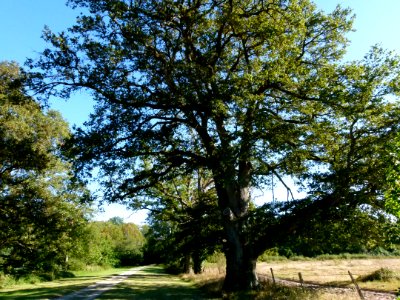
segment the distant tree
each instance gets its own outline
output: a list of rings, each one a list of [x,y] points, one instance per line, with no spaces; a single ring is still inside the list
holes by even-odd
[[[389,253],[397,250],[400,245],[400,223],[395,221],[394,218],[383,211],[365,207],[341,213],[343,219],[329,220],[323,220],[317,215],[312,218],[305,221],[305,229],[300,234],[289,236],[284,243],[276,244],[280,254],[285,256],[300,255],[311,257],[323,254],[362,253],[373,253],[378,249],[385,249]]]
[[[147,243],[145,254],[157,262],[164,262],[172,271],[188,273],[192,267],[195,274],[202,273],[202,262],[219,247],[222,236],[222,227],[219,221],[220,216],[217,210],[217,198],[213,184],[212,179],[197,171],[197,173],[173,179],[168,182],[160,182],[153,187],[149,200],[142,204],[150,211],[148,218],[149,230],[146,235]]]
[[[63,121],[59,113],[52,111],[45,112],[32,98],[25,94],[23,76],[19,73],[19,68],[15,63],[1,62],[0,67],[0,221],[0,268],[7,273],[40,271],[55,272],[65,267],[68,255],[76,240],[80,228],[85,224],[87,208],[83,200],[90,198],[87,190],[78,182],[74,180],[70,165],[60,158],[60,146],[69,135],[68,125]]]
[[[109,223],[110,222],[116,225],[122,225],[124,222],[123,218],[119,217],[113,217],[109,219]]]
[[[142,234],[137,225],[133,223],[126,223],[121,225],[123,237],[116,245],[116,249],[120,265],[131,266],[136,265],[143,264],[143,248],[145,244],[145,238]]]
[[[70,93],[82,89],[90,90],[98,104],[85,129],[78,130],[73,142],[78,164],[83,172],[99,166],[99,178],[110,201],[125,201],[139,207],[155,185],[190,173],[199,168],[208,169],[212,175],[218,199],[218,210],[225,233],[224,248],[227,263],[224,290],[252,289],[259,285],[255,270],[257,257],[266,249],[304,230],[305,221],[319,214],[321,220],[336,220],[344,213],[365,205],[384,207],[386,143],[395,137],[400,123],[397,96],[399,92],[399,59],[375,47],[362,61],[342,63],[347,41],[344,35],[351,30],[352,18],[348,9],[337,8],[329,14],[321,13],[310,0],[186,1],[69,0],[70,5],[86,7],[90,13],[78,18],[76,25],[57,35],[46,29],[44,36],[53,48],[45,50],[38,61],[28,61],[28,65],[40,71],[31,79],[34,88],[45,96],[54,95],[68,97]],[[283,175],[295,177],[308,193],[309,197],[280,206],[269,205],[252,209],[250,191],[252,187],[263,187],[273,175],[285,184]]]
[[[142,249],[145,243],[145,239],[138,226],[132,223],[122,223],[118,224],[114,223],[113,218],[106,222],[102,221],[90,221],[81,234],[80,239],[75,246],[75,250],[73,256],[74,261],[71,267],[81,268],[87,265],[112,266],[120,266],[122,265],[129,266],[141,264],[143,260],[143,254]]]

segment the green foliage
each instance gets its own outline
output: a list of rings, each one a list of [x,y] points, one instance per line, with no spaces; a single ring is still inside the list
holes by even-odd
[[[125,223],[115,222],[114,218],[106,222],[100,221],[93,221],[89,222],[82,232],[79,240],[76,244],[69,265],[70,270],[80,270],[85,269],[89,266],[101,266],[105,267],[114,266],[133,266],[143,263],[143,255],[142,250],[145,240],[137,225],[130,223]]]
[[[110,222],[116,225],[122,225],[124,223],[123,218],[119,217],[114,217],[110,219],[109,218],[109,222]]]
[[[388,167],[387,168],[386,181],[387,179],[387,188],[385,193],[386,201],[385,206],[388,212],[400,219],[400,161],[399,163],[400,146],[399,135],[387,146],[391,149],[391,153],[388,156],[387,163]]]
[[[0,272],[0,288],[2,288],[13,285],[15,284],[16,280],[14,277],[8,274],[4,274],[3,272]]]
[[[16,64],[3,62],[0,65],[0,216],[0,268],[3,272],[23,276],[34,272],[33,276],[46,274],[51,277],[61,272],[65,267],[65,260],[86,221],[87,207],[83,203],[90,197],[85,187],[73,178],[70,164],[64,161],[60,152],[60,147],[70,135],[68,126],[58,113],[54,111],[45,111],[30,97],[25,94],[24,78]]]
[[[321,220],[316,216],[312,219],[304,221],[304,231],[295,236],[287,237],[286,241],[281,241],[279,248],[279,254],[288,257],[295,255],[302,255],[312,257],[324,254],[359,253],[374,253],[378,251],[377,249],[386,249],[385,252],[388,253],[396,248],[399,243],[398,239],[400,231],[399,223],[395,221],[383,211],[370,210],[372,209],[356,209],[346,213],[341,213],[342,219],[331,221]]]
[[[215,252],[207,257],[207,262],[211,263],[220,264],[224,264],[225,262],[225,257],[223,253],[219,251],[215,251]]]
[[[280,250],[278,247],[274,247],[266,250],[258,257],[258,261],[264,262],[275,261],[282,261],[293,256],[293,253],[291,249],[281,248]]]

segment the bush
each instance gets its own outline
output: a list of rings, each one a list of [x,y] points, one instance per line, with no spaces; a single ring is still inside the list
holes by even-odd
[[[85,270],[87,266],[85,262],[79,259],[74,258],[70,258],[68,262],[68,270],[75,271]]]
[[[221,264],[221,263],[225,264],[225,257],[224,253],[216,251],[211,255],[207,257],[206,261],[209,263]]]
[[[226,264],[226,259],[224,253],[217,251],[215,251],[212,255],[208,256],[204,265],[205,268],[210,265],[212,265],[212,267],[217,267],[219,274],[223,274],[225,272]]]
[[[292,249],[285,247],[281,247],[283,248],[279,248],[279,254],[280,256],[284,256],[288,258],[290,258],[294,256],[295,254],[292,250]]]
[[[392,254],[392,253],[385,249],[381,247],[377,247],[370,252],[372,255],[381,256],[391,256]]]
[[[273,260],[277,260],[274,258],[278,258],[280,257],[279,255],[278,248],[276,247],[268,249],[267,250],[262,253],[264,254],[262,254],[258,257],[258,261],[265,262]]]
[[[387,268],[381,268],[375,271],[370,274],[360,277],[362,278],[357,279],[362,282],[373,281],[389,281],[393,279],[400,279],[400,276],[396,275],[397,274],[393,271]]]
[[[16,280],[13,276],[0,272],[0,289],[3,288],[14,285],[16,284]]]
[[[143,253],[137,250],[126,250],[126,251],[119,253],[118,252],[119,266],[134,266],[139,265],[143,263]]]
[[[181,263],[178,261],[171,261],[173,262],[169,262],[166,264],[164,266],[165,271],[169,274],[177,275],[182,273],[183,272],[183,268]]]

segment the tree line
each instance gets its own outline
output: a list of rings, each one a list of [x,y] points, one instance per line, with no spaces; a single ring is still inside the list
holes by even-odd
[[[243,1],[185,0],[179,1],[69,0],[71,8],[82,7],[85,11],[66,32],[56,33],[47,28],[42,35],[49,45],[37,59],[28,59],[25,72],[27,87],[43,100],[52,96],[68,98],[75,91],[89,90],[96,103],[95,111],[85,125],[74,132],[52,135],[54,128],[67,128],[54,111],[39,112],[40,118],[52,120],[54,127],[39,126],[32,134],[23,126],[17,126],[18,137],[4,137],[5,155],[10,155],[10,162],[2,167],[5,185],[1,189],[5,199],[26,198],[36,209],[24,208],[29,217],[54,214],[54,220],[59,220],[58,215],[75,209],[86,194],[83,183],[95,169],[107,201],[128,203],[132,209],[148,209],[150,213],[149,243],[154,249],[175,245],[177,250],[166,251],[163,257],[186,270],[190,261],[198,272],[200,262],[216,249],[224,253],[226,260],[226,276],[224,286],[225,291],[258,288],[258,279],[255,271],[257,258],[269,249],[275,248],[310,255],[329,252],[369,250],[381,245],[394,250],[398,244],[399,190],[398,173],[400,60],[396,54],[375,46],[358,61],[343,61],[347,43],[346,35],[352,28],[353,17],[350,10],[338,7],[328,14],[320,10],[310,0],[253,0]],[[252,189],[269,187],[273,177],[287,188],[289,197],[257,206],[253,204]],[[70,209],[46,210],[43,199],[58,195],[51,181],[56,178],[63,191],[58,199],[68,199]],[[296,200],[286,180],[290,176],[307,194]],[[74,174],[58,171],[51,177],[49,166],[70,164]],[[11,120],[25,111],[6,107],[4,114]],[[27,157],[25,165],[14,164],[13,155]],[[32,229],[28,223],[21,234],[21,242]],[[33,140],[26,144],[17,139],[24,134]],[[16,101],[27,101],[23,92],[21,97],[9,96]],[[41,197],[32,196],[38,189],[47,192]],[[17,191],[13,186],[20,183],[25,187]],[[63,152],[57,153],[57,145],[63,145]],[[40,139],[40,148],[32,145]],[[39,104],[31,99],[32,105],[39,108]]]

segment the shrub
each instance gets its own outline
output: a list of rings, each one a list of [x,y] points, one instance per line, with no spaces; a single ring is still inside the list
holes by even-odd
[[[374,248],[371,252],[372,255],[381,256],[391,256],[392,254],[392,253],[385,249],[381,247],[378,247]]]
[[[165,271],[169,274],[177,275],[182,273],[183,272],[183,268],[181,263],[178,261],[171,261],[164,265],[164,267]]]
[[[86,262],[80,259],[72,258],[68,260],[68,270],[75,271],[85,270],[86,268]]]
[[[287,257],[283,256],[269,256],[263,255],[258,258],[258,261],[263,262],[281,261],[287,261],[288,259]]]
[[[0,272],[0,288],[3,288],[14,285],[16,284],[16,280],[13,276]]]
[[[400,279],[400,276],[396,275],[397,274],[393,271],[387,268],[381,268],[375,271],[370,274],[360,277],[362,278],[357,279],[362,282],[373,281],[389,281],[393,279]]]
[[[290,258],[296,254],[292,251],[292,249],[285,247],[281,247],[283,248],[279,248],[279,254],[280,256],[284,256],[288,258]]]
[[[225,264],[225,257],[224,253],[216,251],[211,255],[207,257],[206,261],[209,263],[213,263],[218,264],[222,263]]]

